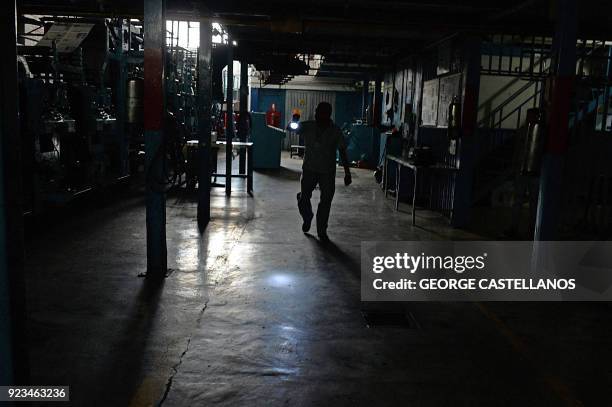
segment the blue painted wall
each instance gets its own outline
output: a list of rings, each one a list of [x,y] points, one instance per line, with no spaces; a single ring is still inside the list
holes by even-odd
[[[341,127],[346,122],[350,122],[353,118],[361,116],[361,111],[362,99],[361,92],[357,91],[338,91],[336,94],[336,102],[334,107],[335,111],[335,121],[337,125]],[[286,94],[286,90],[282,89],[256,88],[251,88],[251,111],[260,112],[267,112],[272,103],[276,103],[277,108],[281,113],[281,123],[285,123],[284,111]]]
[[[341,127],[346,122],[350,123],[353,118],[361,117],[362,97],[361,92],[336,92],[335,121],[337,125]]]
[[[277,110],[281,113],[281,124],[285,122],[284,112],[286,91],[282,89],[252,88],[251,91],[251,111],[260,112],[267,112],[271,105],[275,102]]]

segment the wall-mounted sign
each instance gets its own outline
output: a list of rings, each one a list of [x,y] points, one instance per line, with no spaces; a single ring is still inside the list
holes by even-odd
[[[438,110],[439,81],[440,79],[433,79],[423,83],[423,88],[422,111],[421,116],[422,124],[426,126],[436,126],[437,122]]]

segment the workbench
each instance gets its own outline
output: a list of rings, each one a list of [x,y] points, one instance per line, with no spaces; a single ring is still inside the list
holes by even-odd
[[[459,170],[455,167],[446,164],[438,163],[431,165],[418,165],[413,162],[401,157],[393,155],[385,155],[383,182],[383,186],[385,193],[385,197],[387,196],[388,186],[388,176],[387,165],[390,160],[396,163],[396,173],[395,182],[396,186],[395,193],[395,211],[399,210],[399,201],[401,181],[401,176],[402,168],[409,168],[413,173],[414,177],[412,199],[412,226],[416,225],[416,202],[418,179],[418,175],[419,171],[430,171],[434,172],[445,171],[455,172]],[[430,204],[431,202],[431,188],[430,190]]]
[[[247,157],[246,173],[238,173],[229,175],[232,178],[242,178],[247,180],[247,193],[252,196],[253,192],[253,153],[252,155],[253,142],[243,142],[233,141],[231,144],[233,148],[240,150],[241,149],[245,149]],[[222,173],[218,173],[215,171],[212,175],[215,179],[218,177],[227,177],[227,175]],[[228,143],[225,141],[216,141],[216,146],[224,146]],[[217,184],[213,184],[213,186],[217,186]],[[225,186],[220,184],[219,184],[219,186]]]
[[[294,155],[296,156],[303,157],[304,155],[305,150],[305,146],[299,145],[291,145],[290,148],[290,157],[291,159]]]

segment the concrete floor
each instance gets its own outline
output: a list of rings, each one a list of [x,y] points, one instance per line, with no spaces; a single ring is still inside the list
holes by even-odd
[[[409,210],[397,213],[375,185],[371,171],[354,170],[354,185],[345,189],[339,175],[329,232],[334,245],[328,248],[302,233],[295,200],[301,161],[284,157],[281,172],[256,173],[254,198],[247,197],[240,181],[236,179],[234,194],[228,200],[221,189],[213,190],[213,220],[203,235],[197,231],[194,199],[182,193],[168,198],[168,259],[172,272],[162,285],[153,285],[137,275],[145,270],[145,217],[142,197],[127,197],[102,204],[95,210],[82,210],[29,236],[27,256],[29,335],[33,383],[70,385],[73,406],[335,406],[339,405],[466,406],[612,406],[612,314],[609,304],[443,303],[368,304],[359,301],[359,253],[361,240],[478,239],[475,235],[449,228],[441,217],[425,211],[418,213],[417,227],[411,227]],[[367,325],[362,312],[372,315],[401,312],[410,315],[405,326]]]

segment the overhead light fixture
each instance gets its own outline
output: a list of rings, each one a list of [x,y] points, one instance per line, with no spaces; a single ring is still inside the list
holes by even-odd
[[[237,46],[238,44],[236,40],[233,40],[232,43],[233,46]]]

